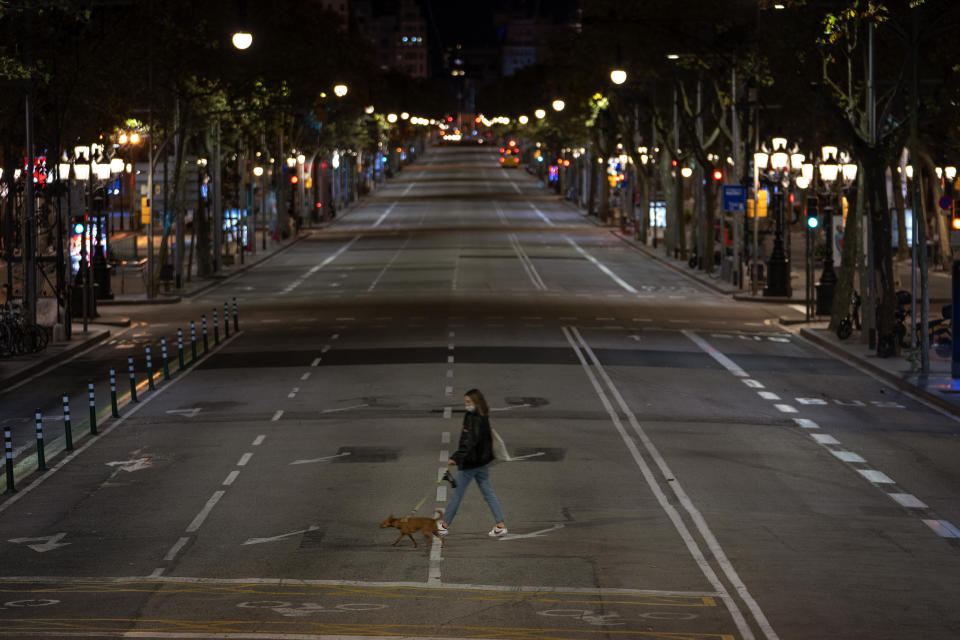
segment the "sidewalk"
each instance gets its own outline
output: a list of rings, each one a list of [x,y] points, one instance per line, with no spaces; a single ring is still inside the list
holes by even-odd
[[[712,276],[688,266],[687,262],[667,256],[663,248],[653,249],[633,239],[632,234],[623,234],[617,229],[611,229],[611,233],[630,246],[683,275],[719,293],[730,295],[732,299],[744,303],[763,302],[781,306],[780,323],[794,327],[800,335],[819,347],[854,366],[879,378],[897,388],[914,395],[952,414],[960,416],[960,380],[951,379],[951,359],[938,356],[932,349],[930,355],[930,374],[924,379],[919,374],[919,354],[915,351],[888,358],[881,358],[863,342],[858,331],[847,340],[840,340],[835,333],[829,331],[827,318],[818,317],[807,323],[804,312],[795,306],[805,304],[802,296],[804,289],[803,270],[793,270],[793,298],[779,298],[752,296],[719,277],[719,270]],[[934,315],[937,303],[950,301],[950,279],[948,273],[930,271],[931,308]],[[909,263],[897,265],[903,288],[909,289]]]
[[[129,318],[120,317],[112,313],[105,313],[100,318],[91,320],[88,324],[88,334],[83,334],[81,321],[75,320],[72,324],[72,340],[51,341],[44,351],[15,357],[0,358],[0,389],[4,389],[34,374],[61,363],[72,356],[107,339],[111,334],[111,327],[130,326]],[[144,293],[119,294],[112,300],[101,300],[97,302],[98,309],[119,305],[174,304],[182,300],[199,294],[269,259],[292,246],[307,234],[311,228],[306,228],[300,235],[284,241],[269,244],[266,253],[258,247],[258,254],[247,254],[244,263],[223,267],[217,276],[205,278],[195,277],[181,289],[172,289],[169,294],[162,294],[151,300],[146,299]],[[316,225],[313,229],[322,228]]]

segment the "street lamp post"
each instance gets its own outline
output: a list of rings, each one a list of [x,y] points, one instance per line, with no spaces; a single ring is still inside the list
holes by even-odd
[[[786,150],[786,138],[773,138],[774,153],[769,156],[769,163],[772,170],[769,174],[766,166],[761,166],[758,161],[758,168],[760,181],[771,186],[776,196],[775,236],[773,249],[767,264],[767,282],[764,292],[764,297],[787,297],[791,296],[790,261],[784,249],[784,192],[790,181],[791,157]],[[803,162],[802,155],[796,153],[795,161]]]
[[[816,315],[829,315],[832,307],[833,297],[837,279],[833,263],[833,205],[821,207],[821,211],[825,233],[825,246],[823,270],[816,286]],[[838,163],[838,149],[834,146],[823,146],[821,150],[822,162],[819,166],[819,173],[822,184],[826,185],[827,195],[830,195],[831,188],[838,180],[841,167]]]

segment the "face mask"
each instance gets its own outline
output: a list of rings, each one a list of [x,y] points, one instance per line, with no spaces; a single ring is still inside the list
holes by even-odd
[[[475,412],[476,410],[476,406],[474,405],[469,405],[465,406],[466,411],[471,412]]]

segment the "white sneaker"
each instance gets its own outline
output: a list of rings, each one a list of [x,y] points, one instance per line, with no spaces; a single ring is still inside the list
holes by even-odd
[[[438,523],[438,529],[437,533],[441,536],[445,536],[449,533],[449,529],[442,523]]]
[[[507,534],[509,530],[505,526],[503,527],[496,526],[487,534],[491,537],[501,537]]]

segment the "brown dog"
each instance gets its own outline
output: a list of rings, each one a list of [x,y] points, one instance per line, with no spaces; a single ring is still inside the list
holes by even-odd
[[[415,548],[418,546],[412,534],[419,531],[423,534],[428,543],[431,541],[431,535],[441,540],[441,547],[444,543],[444,539],[438,532],[438,522],[443,513],[442,510],[437,509],[436,512],[439,515],[435,518],[419,517],[411,517],[397,518],[391,515],[381,523],[380,528],[385,528],[394,527],[400,530],[400,534],[396,540],[391,544],[395,545],[405,536],[410,537],[414,544]]]

